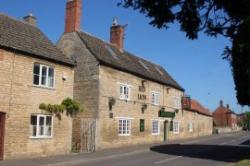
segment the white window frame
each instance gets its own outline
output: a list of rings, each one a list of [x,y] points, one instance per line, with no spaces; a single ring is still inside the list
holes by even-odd
[[[181,109],[181,97],[174,96],[173,99],[173,108],[177,109]]]
[[[151,101],[153,105],[159,105],[160,103],[160,93],[155,91],[152,91],[151,94]]]
[[[119,98],[122,100],[130,100],[131,92],[131,86],[127,84],[125,84],[119,83]],[[125,95],[125,88],[126,90],[127,93]]]
[[[153,119],[152,122],[152,135],[159,135],[160,133],[160,121],[156,119]],[[153,125],[157,124],[157,128],[155,131],[155,126]]]
[[[53,116],[49,115],[35,114],[34,114],[29,117],[34,116],[36,116],[36,123],[37,121],[36,128],[36,136],[33,136],[32,129],[33,131],[33,127],[30,123],[30,138],[53,138]],[[43,117],[44,119],[44,125],[43,123],[44,130],[47,130],[48,126],[46,126],[46,121],[47,117],[51,117],[51,134],[50,136],[46,135],[45,136],[46,131],[44,131],[44,135],[40,135],[40,126],[39,128],[40,121],[40,117]]]
[[[179,134],[180,126],[180,122],[178,121],[173,121],[173,133],[175,134]]]
[[[51,66],[47,65],[40,64],[38,63],[34,63],[33,68],[33,85],[35,86],[49,88],[55,88],[55,68]],[[34,74],[35,76],[34,69],[35,65],[38,65],[39,67],[39,82],[38,84],[34,84]],[[54,74],[53,77],[53,86],[49,86],[49,69],[52,69]],[[44,86],[42,83],[42,70],[44,66],[46,69],[46,82]]]
[[[193,124],[194,123],[190,122],[188,124],[188,130],[189,132],[193,132]]]
[[[131,125],[132,121],[131,118],[119,118],[118,121],[118,135],[121,136],[130,136],[131,134]]]

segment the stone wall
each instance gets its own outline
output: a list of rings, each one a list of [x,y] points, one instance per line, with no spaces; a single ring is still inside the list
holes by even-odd
[[[55,117],[53,117],[53,137],[46,139],[30,139],[30,118],[31,114],[39,114],[43,112],[39,108],[39,103],[60,104],[62,100],[68,97],[73,97],[73,85],[74,73],[72,68],[42,60],[6,51],[0,49],[0,104],[0,111],[6,113],[5,137],[4,150],[4,155],[5,159],[14,158],[32,157],[53,155],[60,154],[65,154],[71,152],[71,144],[72,122],[71,118],[66,116],[62,116],[62,120],[59,120]],[[42,88],[33,85],[33,67],[34,63],[39,63],[53,66],[55,70],[55,88],[53,89]],[[67,80],[63,81],[61,76],[67,76]]]
[[[143,93],[138,91],[143,79],[130,74],[107,67],[101,65],[100,72],[100,104],[99,108],[100,114],[99,120],[100,128],[100,136],[98,149],[102,149],[137,144],[163,142],[164,138],[164,120],[170,122],[172,118],[163,118],[158,116],[158,111],[164,106],[166,111],[173,112],[177,109],[174,108],[173,97],[179,97],[183,96],[183,92],[173,88],[147,80],[145,84],[146,90],[143,94],[147,96],[147,100],[138,100],[138,94]],[[212,134],[212,118],[207,116],[187,111],[179,110],[174,120],[178,120],[180,123],[180,132],[176,134],[169,130],[169,125],[168,127],[167,136],[168,140],[179,139]],[[131,118],[131,136],[118,136],[118,125],[119,117],[126,117]],[[131,85],[131,97],[129,101],[119,99],[119,83]],[[160,92],[160,104],[157,106],[151,104],[151,91],[155,91]],[[152,120],[160,120],[160,135],[152,135]],[[110,97],[114,97],[116,100],[116,104],[112,107],[113,118],[110,118],[110,112],[108,103]],[[145,120],[145,131],[140,133],[139,127],[140,118]],[[188,122],[192,122],[194,127],[193,132],[188,131]],[[141,109],[143,102],[148,105],[144,113],[142,113]]]
[[[93,140],[89,143],[84,142],[86,136],[84,135],[85,131],[89,131],[89,125],[84,125],[87,120],[89,124],[96,120],[98,116],[99,79],[99,63],[95,58],[89,51],[83,43],[77,34],[78,33],[72,32],[74,33],[67,33],[62,36],[57,45],[63,52],[64,54],[73,59],[77,62],[77,66],[75,68],[74,92],[74,99],[78,101],[82,105],[84,109],[83,113],[78,115],[73,121],[73,148],[77,151],[87,151],[85,146],[89,146],[83,144],[90,144],[95,146],[97,140]]]

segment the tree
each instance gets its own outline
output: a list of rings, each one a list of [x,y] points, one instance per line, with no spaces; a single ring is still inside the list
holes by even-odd
[[[151,19],[150,24],[158,28],[168,28],[169,24],[176,22],[180,23],[180,30],[186,33],[186,37],[193,40],[198,38],[199,32],[204,32],[206,35],[215,37],[221,35],[227,38],[231,41],[232,45],[226,47],[223,53],[223,58],[227,59],[230,62],[234,79],[238,102],[242,105],[250,105],[250,41],[250,0],[120,0],[119,6],[120,5],[126,8],[132,8],[144,14]]]
[[[243,126],[249,129],[250,129],[250,112],[246,112],[244,115],[243,120]]]

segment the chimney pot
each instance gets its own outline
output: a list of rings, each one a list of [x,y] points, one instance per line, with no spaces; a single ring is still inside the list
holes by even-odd
[[[230,107],[229,104],[226,105],[227,109],[231,108]]]
[[[223,107],[223,100],[220,100],[220,107]]]
[[[110,43],[114,44],[120,51],[123,51],[124,47],[124,38],[125,26],[119,25],[118,20],[115,18],[113,21],[112,25],[110,29]]]
[[[37,20],[35,16],[34,17],[32,13],[29,13],[28,15],[23,18],[23,20],[31,25],[36,26]]]
[[[80,29],[80,25],[82,10],[82,0],[67,0],[66,6],[66,10],[65,27],[65,33],[69,33],[79,31]]]

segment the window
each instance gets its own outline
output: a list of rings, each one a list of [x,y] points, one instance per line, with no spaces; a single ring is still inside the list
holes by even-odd
[[[157,105],[159,105],[160,101],[160,93],[156,92],[153,92],[151,93],[152,95],[151,94],[152,104]]]
[[[120,99],[127,100],[131,99],[130,98],[130,87],[127,85],[120,85]]]
[[[159,121],[157,120],[153,120],[152,123],[152,134],[155,135],[159,135],[160,133]]]
[[[177,109],[181,109],[181,98],[179,97],[173,97],[173,107]]]
[[[189,122],[188,125],[188,130],[189,132],[193,132],[193,123]]]
[[[144,125],[145,127],[145,120],[144,119],[140,119],[140,132],[144,132],[144,127],[145,129]]]
[[[32,138],[47,138],[52,137],[52,116],[44,115],[31,115],[30,125],[31,135]]]
[[[38,64],[34,64],[33,73],[33,84],[36,85],[46,87],[53,88],[54,86],[54,68],[44,65]]]
[[[119,135],[122,136],[129,136],[131,133],[131,120],[129,119],[119,119]]]
[[[177,121],[173,121],[173,133],[178,134],[179,133],[179,129],[180,125],[179,127],[179,122]]]

